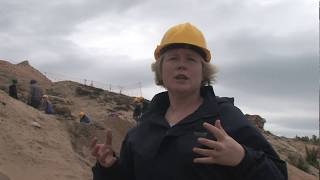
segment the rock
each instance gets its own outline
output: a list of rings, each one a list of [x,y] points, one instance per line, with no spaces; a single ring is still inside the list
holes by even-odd
[[[62,105],[54,104],[54,107],[53,107],[55,111],[55,113],[61,115],[65,117],[72,117],[71,111],[69,107]]]
[[[245,114],[245,117],[258,128],[262,130],[264,130],[264,124],[266,121],[266,120],[258,115],[253,115]]]
[[[37,122],[34,121],[30,124],[33,126],[39,128],[41,128],[41,125]]]
[[[30,66],[29,62],[30,61],[27,60],[23,61],[17,64],[17,65],[26,66]]]

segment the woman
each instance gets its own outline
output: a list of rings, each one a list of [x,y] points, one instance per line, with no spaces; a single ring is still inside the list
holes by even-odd
[[[42,99],[42,103],[44,108],[45,113],[48,114],[52,114],[54,113],[53,106],[50,100],[49,101],[49,96],[47,95],[43,95]]]
[[[160,44],[155,51],[155,57],[156,61],[152,66],[156,79],[156,84],[164,86],[168,91],[158,94],[153,98],[147,113],[142,116],[142,123],[128,132],[121,149],[120,158],[116,157],[112,149],[112,136],[111,131],[107,131],[107,139],[105,144],[97,144],[97,138],[92,141],[92,154],[97,158],[97,162],[93,169],[94,180],[108,179],[137,180],[157,179],[166,180],[203,180],[231,180],[235,179],[250,180],[254,179],[265,180],[287,180],[287,171],[285,162],[281,161],[276,153],[265,139],[249,122],[238,108],[233,105],[233,99],[216,97],[211,86],[207,85],[214,80],[216,70],[214,66],[210,64],[211,56],[210,52],[207,48],[204,36],[197,28],[189,23],[175,25],[167,31]]]

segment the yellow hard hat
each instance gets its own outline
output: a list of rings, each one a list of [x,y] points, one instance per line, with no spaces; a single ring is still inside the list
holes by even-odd
[[[80,112],[79,115],[81,117],[82,117],[86,114],[84,112]]]
[[[137,98],[139,98],[139,102],[141,102],[145,99],[141,96],[139,97]]]
[[[144,98],[140,96],[141,97],[136,97],[134,98],[134,102],[141,102],[145,99]]]
[[[155,60],[159,60],[160,56],[160,51],[164,48],[170,45],[179,44],[187,44],[195,46],[199,48],[204,51],[205,55],[204,59],[208,62],[211,60],[211,54],[207,47],[207,44],[203,34],[200,30],[191,24],[189,23],[185,23],[183,24],[179,24],[172,27],[166,32],[161,41],[160,46],[159,44],[155,50],[154,54]]]
[[[135,97],[133,101],[136,102],[138,102],[139,101],[139,97]]]

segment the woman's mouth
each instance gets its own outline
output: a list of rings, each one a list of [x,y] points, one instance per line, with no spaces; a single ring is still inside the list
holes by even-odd
[[[173,77],[176,79],[179,80],[185,80],[190,79],[185,75],[181,74],[179,74]]]

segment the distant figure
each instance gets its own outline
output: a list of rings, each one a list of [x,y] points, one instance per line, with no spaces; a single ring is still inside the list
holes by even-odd
[[[43,95],[42,100],[44,101],[42,101],[44,108],[45,113],[48,114],[53,114],[54,112],[53,106],[49,99],[48,95]]]
[[[90,124],[91,122],[90,118],[83,112],[80,112],[79,115],[80,119],[80,123],[85,124]]]
[[[17,88],[16,83],[17,85],[17,81],[18,80],[14,79],[13,78],[12,83],[9,87],[9,95],[14,98],[17,99],[18,99],[17,92]]]
[[[39,107],[41,104],[41,100],[43,95],[43,91],[42,90],[38,85],[36,80],[31,80],[30,83],[30,91],[29,100],[28,104],[35,108],[39,108]]]
[[[133,115],[133,119],[138,122],[138,118],[139,119],[142,112],[142,104],[141,104],[139,99],[137,96],[134,100],[134,106]]]
[[[133,114],[133,118],[138,122],[144,113],[147,111],[149,103],[145,100],[144,99],[143,97],[136,97],[134,100],[135,107],[134,108]]]

